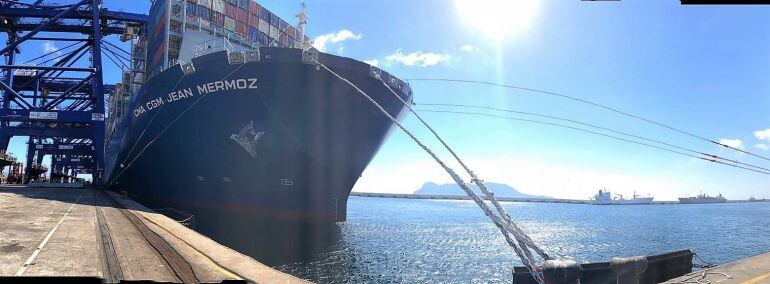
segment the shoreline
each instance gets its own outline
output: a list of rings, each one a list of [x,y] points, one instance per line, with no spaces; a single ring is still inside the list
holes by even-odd
[[[349,196],[384,198],[424,199],[429,200],[471,200],[470,197],[462,195],[430,195],[408,194],[381,193],[361,192],[351,192]],[[524,198],[498,197],[496,198],[501,202],[519,202],[542,203],[555,203],[578,204],[594,205],[591,200],[575,199],[543,198]],[[678,201],[653,201],[652,203],[646,204],[610,204],[613,205],[676,205],[683,204]],[[722,203],[744,203],[767,202],[770,200],[766,199],[758,199],[756,200],[728,200]],[[698,203],[701,204],[719,204],[717,203]],[[483,199],[488,200],[485,196],[481,196]]]

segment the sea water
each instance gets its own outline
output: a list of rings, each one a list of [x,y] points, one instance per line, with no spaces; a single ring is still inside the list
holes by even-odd
[[[310,260],[279,266],[280,270],[311,281],[322,283],[426,283],[512,282],[511,267],[522,264],[499,231],[472,201],[447,201],[362,197],[349,197],[347,222],[338,222],[339,232],[335,242],[325,251],[318,254]],[[528,235],[547,252],[558,257],[572,258],[580,262],[606,261],[615,256],[651,255],[689,248],[707,262],[723,263],[770,251],[770,202],[745,203],[680,205],[610,205],[604,206],[569,204],[529,203],[503,203],[504,207]]]

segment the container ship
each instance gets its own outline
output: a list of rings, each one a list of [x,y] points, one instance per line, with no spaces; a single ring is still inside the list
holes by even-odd
[[[154,208],[169,208],[188,213],[195,218],[195,229],[222,243],[273,266],[310,256],[334,238],[336,221],[345,221],[349,193],[392,129],[394,124],[355,89],[319,65],[324,65],[368,94],[392,116],[401,119],[405,113],[405,105],[396,95],[410,104],[413,92],[405,82],[368,64],[353,59],[322,53],[310,47],[309,38],[304,35],[305,13],[298,14],[299,24],[292,26],[257,3],[244,0],[199,0],[193,1],[155,0],[150,11],[150,22],[145,31],[130,32],[122,39],[131,41],[132,69],[126,72],[111,98],[106,141],[106,177],[109,190],[121,191]]]

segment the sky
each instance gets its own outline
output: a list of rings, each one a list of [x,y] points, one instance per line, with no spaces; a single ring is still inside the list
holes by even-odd
[[[486,81],[554,92],[596,102],[663,123],[769,158],[770,139],[769,94],[770,58],[770,6],[680,6],[678,0],[599,1],[387,0],[377,1],[307,0],[308,25],[305,31],[319,50],[371,63],[403,79],[442,78]],[[508,184],[525,193],[565,198],[589,198],[601,187],[629,197],[634,191],[666,201],[702,193],[725,195],[729,199],[770,197],[770,176],[572,130],[526,122],[458,114],[421,112],[423,116],[483,180]],[[531,92],[467,83],[411,81],[416,109],[467,111],[532,118],[493,111],[421,105],[426,104],[459,104],[478,105],[564,117],[770,168],[770,162],[731,150],[593,106]],[[452,179],[404,133],[394,130],[352,190],[363,192],[412,193],[425,182],[450,183]],[[291,23],[296,23],[292,16],[299,12],[299,1],[267,0],[258,2]],[[403,123],[448,162],[450,157],[411,114]],[[105,1],[106,8],[146,14],[151,1]],[[118,82],[118,74],[108,66],[105,82]],[[23,153],[23,144],[15,140],[10,152]]]

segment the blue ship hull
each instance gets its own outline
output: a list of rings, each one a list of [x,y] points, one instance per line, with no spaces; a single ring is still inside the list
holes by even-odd
[[[193,58],[194,72],[185,75],[179,66],[172,67],[153,77],[132,100],[129,110],[107,142],[106,176],[109,189],[128,192],[131,197],[156,208],[171,207],[194,215],[197,230],[222,243],[270,264],[278,264],[304,257],[323,247],[334,234],[334,221],[345,221],[348,195],[364,169],[374,156],[394,124],[348,85],[316,65],[302,62],[302,50],[283,48],[260,48],[260,61],[230,65],[225,51]],[[361,88],[395,117],[401,118],[406,107],[372,74],[370,65],[358,61],[321,53],[319,61]],[[411,91],[404,83],[382,71],[382,76],[406,102],[411,102]]]

